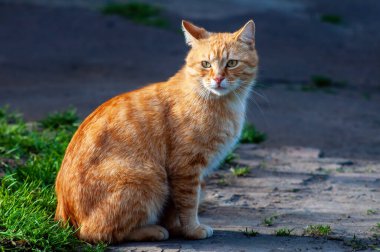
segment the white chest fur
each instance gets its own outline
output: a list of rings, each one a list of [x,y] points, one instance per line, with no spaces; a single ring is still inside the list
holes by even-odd
[[[202,174],[202,178],[210,174],[214,170],[218,168],[222,162],[229,152],[231,152],[238,141],[241,133],[245,118],[246,103],[245,98],[243,101],[239,100],[234,101],[230,104],[230,108],[233,112],[233,114],[237,116],[237,123],[238,127],[237,130],[235,129],[232,121],[227,121],[223,122],[223,128],[229,133],[230,137],[227,137],[225,141],[217,146],[217,151],[209,156],[208,161],[208,166],[203,170]]]

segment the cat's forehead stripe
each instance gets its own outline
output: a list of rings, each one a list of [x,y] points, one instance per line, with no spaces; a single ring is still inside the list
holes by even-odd
[[[228,58],[229,58],[229,54],[230,54],[228,50],[225,48],[220,49],[222,50],[217,50],[216,53],[216,55],[212,50],[209,54],[208,60],[209,59],[211,61],[220,60],[224,60]]]
[[[222,53],[222,58],[226,59],[228,56],[227,50],[223,50]]]
[[[213,52],[210,52],[209,56],[209,60],[212,61],[215,59],[215,56]]]

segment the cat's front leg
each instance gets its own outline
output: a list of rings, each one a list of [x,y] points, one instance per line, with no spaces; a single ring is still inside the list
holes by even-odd
[[[199,176],[196,174],[188,175],[176,176],[171,180],[172,198],[180,221],[182,234],[187,238],[192,239],[204,239],[212,236],[213,232],[212,228],[206,225],[200,224],[198,218],[198,209],[200,198],[201,189]]]

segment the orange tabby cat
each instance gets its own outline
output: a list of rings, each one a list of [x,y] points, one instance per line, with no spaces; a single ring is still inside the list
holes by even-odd
[[[55,219],[69,222],[73,226],[79,229],[77,233],[80,238],[89,242],[97,242],[101,241],[114,243],[129,240],[139,241],[168,239],[169,234],[180,234],[189,239],[202,239],[212,236],[213,232],[212,228],[200,223],[197,216],[202,179],[206,173],[217,167],[238,140],[243,124],[248,96],[256,76],[258,57],[255,49],[254,22],[250,21],[242,28],[234,33],[212,33],[183,20],[182,25],[186,40],[191,47],[186,60],[186,65],[174,76],[166,82],[153,84],[135,91],[119,95],[104,103],[85,119],[73,137],[68,147],[56,181],[56,190],[58,201]]]

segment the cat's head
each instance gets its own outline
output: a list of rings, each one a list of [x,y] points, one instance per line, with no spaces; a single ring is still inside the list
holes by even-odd
[[[205,30],[204,28],[198,27],[186,21],[182,21],[182,28],[184,32],[187,44],[191,46],[191,48],[186,59],[186,74],[196,82],[197,88],[203,95],[220,97],[233,92],[237,93],[249,89],[255,80],[258,62],[258,58],[255,47],[255,23],[251,20],[240,29],[233,33],[212,33]]]

